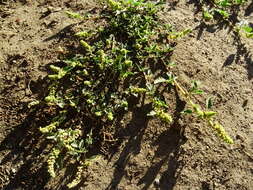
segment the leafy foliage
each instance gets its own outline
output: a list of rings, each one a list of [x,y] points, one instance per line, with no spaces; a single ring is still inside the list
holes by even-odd
[[[217,133],[226,143],[233,143],[233,141],[225,132],[222,126],[212,118],[217,112],[202,110],[200,106],[194,103],[192,99],[195,94],[201,94],[204,92],[198,88],[198,82],[193,82],[192,88],[188,91],[183,88],[179,83],[176,76],[172,73],[170,60],[175,44],[173,40],[182,37],[191,31],[189,29],[179,32],[174,31],[170,25],[162,24],[157,15],[162,4],[141,0],[107,0],[103,2],[105,6],[102,16],[107,21],[107,25],[97,30],[82,31],[75,34],[80,39],[80,43],[83,52],[63,61],[58,65],[50,65],[52,73],[47,76],[50,82],[47,95],[41,103],[54,110],[51,114],[52,118],[51,122],[46,126],[40,127],[40,130],[54,145],[48,159],[48,171],[52,177],[56,176],[55,171],[56,160],[61,156],[68,156],[80,163],[77,176],[73,182],[68,185],[72,187],[80,182],[81,171],[89,159],[87,155],[88,150],[92,148],[96,142],[105,141],[102,129],[110,126],[116,128],[115,122],[120,114],[122,114],[128,110],[131,103],[131,99],[134,98],[140,102],[141,98],[152,105],[152,109],[147,116],[151,117],[155,117],[166,123],[173,123],[173,118],[168,110],[169,107],[161,92],[161,88],[165,89],[165,94],[168,87],[175,88],[183,100],[187,103],[189,108],[184,113],[196,114],[199,118],[205,120]],[[70,17],[81,18],[79,14],[67,12]],[[31,106],[37,106],[38,102],[29,104]],[[210,99],[207,104],[209,109],[211,106]]]

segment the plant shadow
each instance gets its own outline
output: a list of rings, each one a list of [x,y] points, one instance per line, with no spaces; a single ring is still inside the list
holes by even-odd
[[[229,66],[233,63],[239,64],[244,63],[248,73],[248,78],[250,81],[253,77],[253,63],[252,54],[249,48],[242,40],[242,38],[239,34],[234,31],[234,27],[237,25],[235,24],[240,22],[239,16],[240,12],[240,5],[235,5],[231,7],[231,14],[228,19],[229,20],[222,19],[218,17],[215,18],[215,23],[209,23],[207,22],[203,19],[201,19],[199,25],[194,28],[197,32],[197,40],[200,40],[204,32],[214,33],[218,31],[226,29],[228,34],[230,34],[233,38],[233,44],[236,48],[236,53],[234,54],[230,54],[227,58],[223,64],[223,67]],[[195,14],[196,14],[202,11],[202,6],[199,1],[190,0],[187,4],[192,4],[196,7],[196,11]],[[252,9],[253,3],[250,3],[246,9],[245,14],[243,15],[248,16],[253,12]],[[212,2],[211,4],[207,2],[207,6],[211,6]],[[249,23],[251,27],[252,27],[252,23]]]
[[[176,183],[179,174],[183,166],[182,162],[178,160],[183,154],[182,150],[181,145],[185,143],[187,139],[184,135],[184,126],[181,126],[179,121],[181,117],[180,112],[184,110],[185,106],[185,102],[181,101],[177,93],[176,95],[176,108],[174,114],[173,112],[174,119],[173,123],[152,142],[152,147],[157,147],[156,151],[154,151],[154,155],[150,158],[151,164],[147,169],[143,176],[137,181],[137,186],[142,186],[141,190],[146,190],[150,188],[153,183],[158,188],[164,190],[168,190],[172,189]],[[151,109],[150,105],[148,104],[133,111],[133,115],[132,119],[128,125],[125,129],[120,131],[119,134],[124,134],[124,138],[128,140],[127,141],[116,162],[115,167],[113,178],[110,184],[106,189],[111,190],[118,189],[118,187],[123,178],[127,176],[127,167],[134,157],[138,155],[141,151],[141,145],[146,131],[149,126],[149,120],[146,115]],[[159,176],[159,183],[155,182]]]
[[[0,184],[0,188],[5,190],[22,189],[29,189],[33,190],[44,189],[48,189],[48,184],[52,182],[47,170],[47,157],[52,148],[52,142],[48,141],[41,133],[39,130],[39,126],[46,126],[50,120],[50,110],[45,110],[43,106],[39,106],[29,110],[27,103],[22,103],[19,108],[16,114],[27,115],[20,124],[13,126],[11,130],[0,143],[0,151],[1,155],[0,167],[4,168],[9,171],[4,177],[7,179],[3,184]],[[72,181],[76,174],[78,165],[69,163],[67,159],[64,162],[65,171],[57,176],[57,183],[54,183],[54,189],[68,189],[66,185]],[[46,92],[42,89],[47,89],[47,78],[41,79],[40,78],[36,81],[32,81],[31,86],[31,91],[39,97],[44,97]],[[78,185],[77,187],[73,189],[78,189]]]
[[[245,10],[245,12],[244,16],[250,16],[253,12],[253,1],[251,1],[251,2]]]
[[[234,44],[236,47],[236,53],[234,54],[230,54],[227,58],[223,64],[223,68],[224,67],[234,64],[245,64],[245,68],[247,69],[248,74],[248,78],[250,81],[253,77],[253,63],[252,54],[250,51],[242,41],[240,37],[236,36],[234,38]]]
[[[18,125],[13,127],[13,129],[5,138],[0,144],[0,151],[7,151],[8,152],[3,158],[0,163],[0,166],[10,165],[16,170],[12,176],[9,176],[9,182],[5,185],[4,189],[9,190],[20,188],[27,189],[43,189],[44,186],[49,177],[46,173],[46,169],[45,164],[41,155],[46,150],[47,144],[42,139],[36,126],[38,121],[36,119],[35,112],[31,112],[22,123]],[[22,110],[22,113],[27,112],[27,110]]]
[[[141,148],[140,145],[142,141],[145,131],[148,125],[149,120],[145,117],[151,108],[151,105],[147,105],[140,108],[134,109],[132,115],[133,113],[132,119],[127,126],[127,128],[122,130],[118,131],[118,135],[121,136],[125,135],[124,136],[128,137],[127,143],[126,144],[120,154],[119,158],[115,164],[115,169],[113,178],[110,184],[107,188],[108,190],[111,189],[117,189],[117,187],[126,173],[125,169],[131,157],[131,156],[135,155],[139,153]],[[118,143],[121,144],[121,142]]]

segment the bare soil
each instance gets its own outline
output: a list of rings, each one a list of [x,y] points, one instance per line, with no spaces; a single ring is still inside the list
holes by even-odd
[[[192,79],[201,81],[205,94],[196,98],[199,103],[204,104],[206,98],[210,96],[214,98],[214,109],[219,112],[217,118],[236,142],[232,145],[223,144],[204,123],[192,117],[180,118],[172,125],[166,125],[156,120],[147,120],[145,116],[145,108],[141,107],[123,117],[122,128],[118,133],[118,138],[121,143],[108,154],[102,154],[101,158],[83,173],[84,179],[76,189],[99,190],[136,190],[140,189],[183,190],[189,189],[214,190],[251,190],[253,186],[253,64],[252,56],[253,52],[253,39],[247,39],[238,40],[233,35],[229,28],[215,23],[208,25],[202,24],[201,13],[197,12],[195,1],[169,1],[166,6],[167,12],[163,13],[164,20],[174,25],[176,29],[194,28],[193,32],[185,38],[179,40],[172,58],[177,64],[175,71],[178,75],[181,82],[187,86]],[[62,170],[56,178],[50,179],[46,170],[45,157],[49,146],[42,142],[40,134],[37,129],[40,125],[35,116],[31,116],[27,108],[28,103],[42,96],[45,89],[44,81],[47,71],[47,65],[56,62],[64,52],[74,46],[71,40],[73,33],[81,28],[96,27],[99,23],[69,19],[64,12],[68,10],[84,13],[96,14],[98,6],[91,0],[74,1],[68,0],[22,1],[4,1],[0,2],[0,188],[8,190],[43,189],[66,189],[66,185],[71,179],[75,171],[71,165]],[[253,23],[253,5],[251,1],[240,10],[240,17]],[[184,128],[183,135],[181,130],[177,130],[178,126]]]

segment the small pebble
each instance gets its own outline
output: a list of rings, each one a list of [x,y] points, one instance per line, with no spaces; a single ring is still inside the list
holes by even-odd
[[[157,177],[154,181],[155,186],[156,185],[159,185],[160,183],[160,178]]]

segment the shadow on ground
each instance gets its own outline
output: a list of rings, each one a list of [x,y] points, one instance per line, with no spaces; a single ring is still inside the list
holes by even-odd
[[[16,170],[12,174],[8,175],[8,180],[3,188],[6,190],[23,189],[29,189],[33,190],[44,189],[52,189],[49,184],[50,178],[47,169],[47,156],[52,147],[49,141],[39,132],[38,127],[48,125],[51,117],[50,111],[40,107],[29,110],[27,104],[23,104],[18,114],[25,115],[24,120],[20,121],[18,125],[12,127],[11,131],[0,144],[0,151],[6,153],[0,163],[0,166],[10,166]],[[177,178],[183,165],[178,159],[183,153],[180,146],[185,142],[182,130],[183,126],[179,126],[180,113],[184,108],[184,104],[177,96],[176,105],[176,110],[174,114],[174,123],[154,140],[153,146],[158,147],[154,154],[151,165],[138,182],[138,185],[143,186],[143,190],[148,189],[153,183],[159,175],[160,183],[156,186],[163,190],[173,189],[174,185],[176,184]],[[148,126],[149,120],[146,115],[151,111],[151,104],[136,107],[131,110],[132,114],[132,118],[125,129],[117,131],[118,136],[124,135],[128,139],[124,147],[120,152],[120,156],[115,165],[115,169],[113,177],[110,184],[107,189],[113,190],[117,188],[123,178],[127,174],[126,168],[131,158],[140,152],[145,132]],[[66,189],[66,185],[70,182],[76,172],[76,165],[71,164],[65,167],[65,171],[57,176],[57,183],[54,183],[53,189]],[[45,78],[29,82],[31,92],[37,94],[37,96],[42,98],[46,95],[44,89],[47,89],[47,79]],[[75,25],[69,25],[56,34],[44,40],[45,41],[56,40],[60,41],[73,36],[72,27]],[[81,50],[73,46],[69,46],[70,51],[69,54],[74,55]],[[12,94],[12,89],[5,90],[5,96]],[[168,168],[164,170],[161,171],[162,168]],[[16,109],[11,107],[8,109]],[[123,142],[119,142],[119,145]]]
[[[184,111],[185,103],[180,100],[178,96],[176,96],[176,109],[174,115],[174,121],[172,125],[167,127],[169,128],[158,136],[156,140],[155,139],[151,147],[158,147],[154,154],[152,158],[152,163],[145,173],[137,183],[138,186],[143,186],[142,190],[146,190],[150,188],[153,183],[159,178],[159,183],[154,184],[160,189],[163,190],[172,190],[175,185],[177,181],[178,176],[183,166],[179,158],[183,153],[181,145],[185,143],[186,139],[184,136],[184,127],[179,125],[179,120],[181,116],[179,112]],[[146,105],[133,111],[133,117],[128,126],[125,130],[118,133],[122,134],[124,133],[128,140],[120,154],[120,155],[115,165],[114,175],[109,186],[108,185],[107,190],[111,190],[118,189],[118,187],[123,178],[127,176],[127,167],[132,158],[140,153],[142,141],[149,122],[148,118],[145,116],[149,113],[151,109],[150,105]],[[166,171],[162,171],[163,167],[167,167]]]
[[[223,67],[230,66],[228,65],[235,64],[244,64],[246,69],[247,69],[248,73],[248,78],[250,81],[253,77],[253,61],[252,56],[253,56],[249,50],[243,42],[242,42],[240,37],[239,36],[235,36],[234,39],[234,45],[235,45],[237,50],[235,54],[230,54],[225,61],[223,65]]]
[[[200,22],[199,25],[194,28],[198,33],[197,35],[197,39],[200,40],[202,36],[205,31],[207,32],[214,33],[221,30],[226,29],[228,30],[228,34],[230,34],[233,38],[233,44],[235,45],[236,49],[236,53],[234,54],[230,54],[225,61],[223,65],[223,67],[228,66],[234,63],[239,64],[243,63],[248,72],[248,78],[250,81],[253,77],[253,60],[252,56],[253,56],[250,52],[250,50],[242,40],[243,37],[238,34],[234,30],[235,25],[241,21],[238,16],[240,11],[240,5],[236,5],[231,7],[231,14],[228,20],[221,19],[220,17],[215,17],[215,23],[210,23],[206,22],[203,18]],[[195,14],[196,14],[202,11],[202,4],[198,1],[191,0],[187,3],[192,4],[196,7],[196,11]],[[253,11],[253,3],[252,4],[251,2],[245,10],[245,16],[249,16]],[[210,6],[211,7],[212,5],[207,2],[206,6]],[[252,27],[253,26],[253,22],[248,24]]]
[[[0,166],[10,171],[5,178],[4,184],[0,184],[0,187],[5,190],[9,190],[20,189],[24,190],[29,189],[33,190],[44,189],[67,189],[65,185],[72,181],[76,173],[77,169],[77,165],[67,162],[68,160],[64,160],[65,171],[59,175],[60,179],[60,183],[54,185],[54,187],[48,187],[48,182],[50,181],[50,177],[47,171],[47,157],[52,148],[52,142],[48,141],[39,131],[39,127],[48,125],[51,117],[50,114],[50,110],[46,110],[41,106],[32,109],[28,109],[27,102],[19,106],[19,110],[16,110],[16,114],[27,115],[21,123],[12,127],[9,133],[0,143],[0,151],[4,156],[1,157]],[[40,87],[47,85],[46,78],[33,81],[31,85],[31,90],[35,93],[39,93],[41,97],[46,92]],[[10,110],[15,110],[15,107],[9,107]]]
[[[41,155],[43,151],[46,147],[46,143],[40,143],[41,137],[38,130],[34,126],[34,115],[32,114],[27,117],[23,123],[17,126],[14,126],[12,131],[8,135],[0,144],[0,151],[8,151],[8,154],[1,160],[0,165],[5,166],[3,165],[9,164],[16,167],[16,171],[14,175],[10,177],[9,183],[3,188],[7,190],[11,190],[19,188],[28,189],[43,189],[44,185],[45,185],[48,178],[46,173],[46,169],[45,164],[42,159]]]
[[[0,166],[3,166],[7,164],[15,167],[17,172],[9,177],[9,181],[4,187],[5,190],[21,189],[29,189],[33,190],[44,189],[52,189],[47,185],[50,179],[47,170],[46,156],[49,152],[51,147],[47,140],[39,133],[38,126],[46,125],[48,119],[47,114],[36,109],[32,111],[27,110],[27,105],[22,105],[23,109],[19,112],[28,113],[26,119],[20,124],[13,127],[13,129],[0,144],[0,152],[4,151],[8,152],[0,162]],[[180,113],[184,108],[184,102],[181,102],[178,96],[177,103],[177,108],[174,114],[175,120],[173,124],[154,141],[153,145],[158,147],[152,159],[152,164],[147,170],[144,176],[139,180],[138,185],[144,185],[143,190],[149,189],[159,174],[160,176],[160,183],[156,185],[159,189],[166,190],[174,189],[173,187],[176,183],[178,175],[183,165],[178,159],[183,153],[180,147],[185,141],[185,138],[183,137],[181,127],[178,122],[180,118]],[[113,178],[107,189],[113,190],[117,188],[122,179],[126,174],[126,167],[132,157],[138,154],[141,149],[141,144],[149,121],[146,115],[151,109],[151,105],[148,104],[132,110],[132,114],[133,116],[126,129],[121,130],[117,133],[128,136],[128,141],[120,153],[119,158],[115,165],[115,170]],[[75,174],[77,166],[70,164],[67,168],[64,174],[60,176],[61,179],[54,189],[67,189],[66,185]],[[34,87],[39,87],[37,86],[44,82],[40,80],[33,84]],[[161,167],[168,167],[165,171],[161,173]]]

